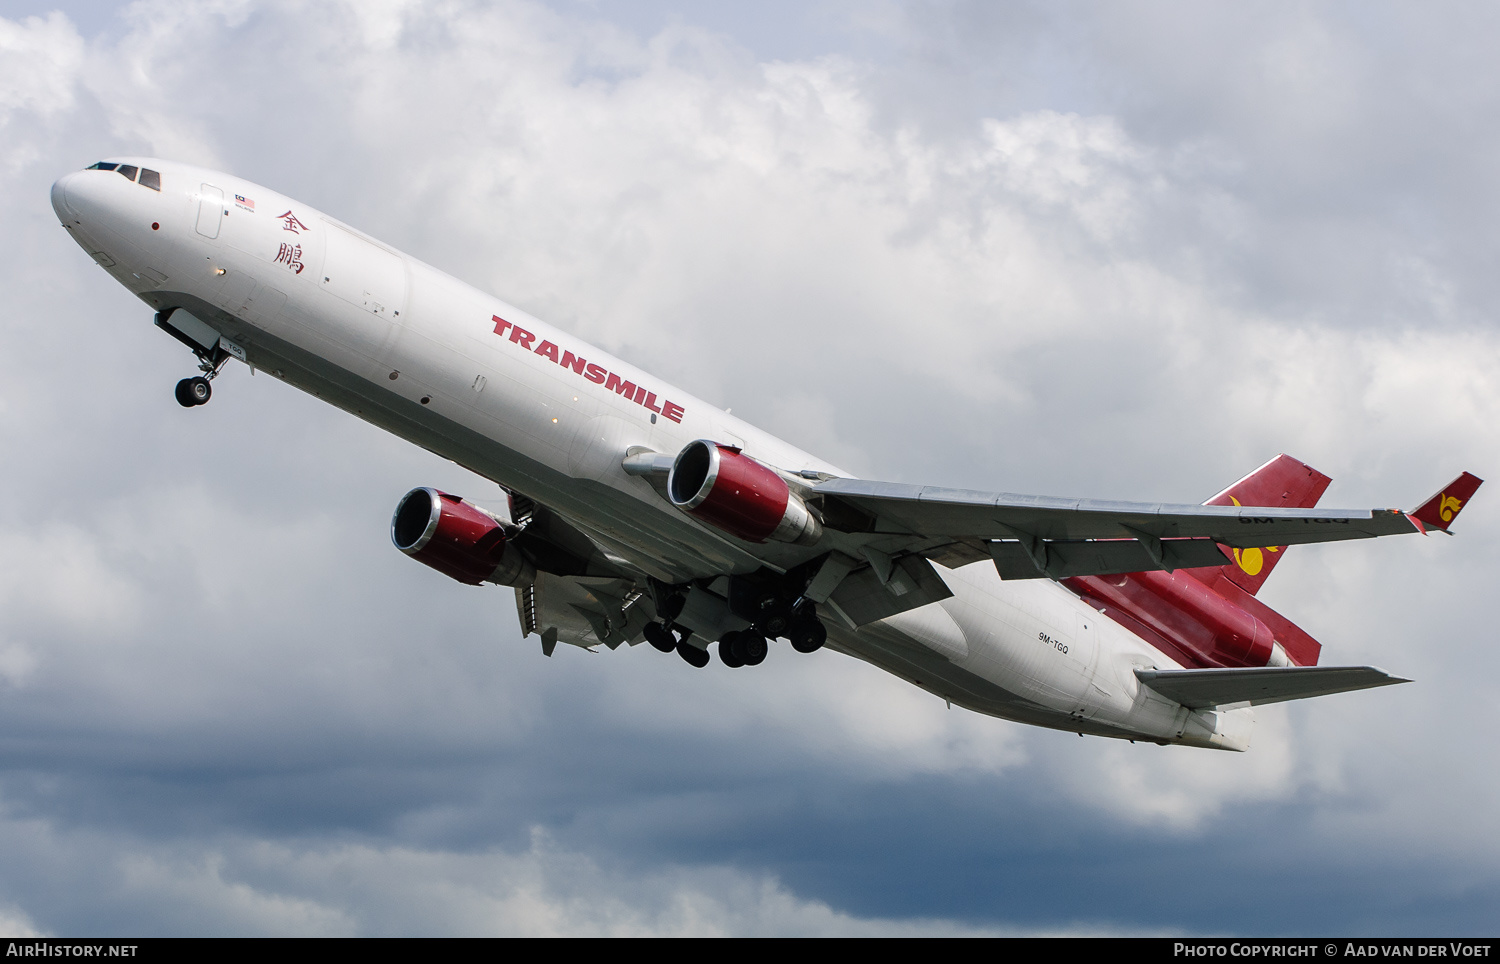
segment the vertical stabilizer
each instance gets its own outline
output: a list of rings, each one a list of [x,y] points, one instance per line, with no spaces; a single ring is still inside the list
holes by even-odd
[[[1209,499],[1203,504],[1225,506],[1232,505],[1289,508],[1313,508],[1330,484],[1331,478],[1284,453],[1272,459],[1223,491]],[[1211,584],[1221,576],[1252,596],[1256,594],[1285,551],[1287,547],[1270,547],[1263,549],[1225,549],[1233,561],[1224,567],[1190,570],[1195,576]]]

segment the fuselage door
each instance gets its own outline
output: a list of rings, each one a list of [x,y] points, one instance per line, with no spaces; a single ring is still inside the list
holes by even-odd
[[[221,222],[224,215],[224,195],[221,189],[205,183],[201,185],[199,197],[199,206],[196,224],[196,229],[199,234],[214,240],[219,236]]]

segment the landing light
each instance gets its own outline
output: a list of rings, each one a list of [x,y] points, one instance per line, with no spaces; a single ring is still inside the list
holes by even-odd
[[[226,269],[221,267],[217,267],[213,269],[213,274],[221,276],[226,274]]]

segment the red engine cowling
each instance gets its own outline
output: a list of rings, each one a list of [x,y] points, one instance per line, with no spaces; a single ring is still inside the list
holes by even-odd
[[[1066,581],[1069,586],[1105,605],[1133,618],[1209,666],[1265,666],[1272,663],[1285,664],[1285,654],[1277,654],[1273,632],[1265,622],[1220,595],[1184,571],[1173,573],[1149,571],[1119,576],[1087,577]]]
[[[504,525],[495,517],[458,497],[427,487],[412,489],[399,503],[392,519],[391,536],[396,547],[413,558],[461,582],[477,585],[486,582],[512,586],[528,584],[535,580],[535,569],[507,539]]]
[[[822,535],[821,525],[787,483],[774,469],[741,453],[739,449],[702,439],[689,443],[675,459],[667,483],[670,502],[687,513],[747,541],[759,543],[775,541],[808,545],[816,543]]]

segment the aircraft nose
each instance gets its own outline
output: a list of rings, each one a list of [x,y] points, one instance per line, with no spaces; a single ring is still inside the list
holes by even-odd
[[[81,172],[75,171],[65,175],[54,182],[51,188],[51,203],[55,212],[61,221],[69,222],[77,219],[77,211],[68,204],[68,184],[77,180]]]

